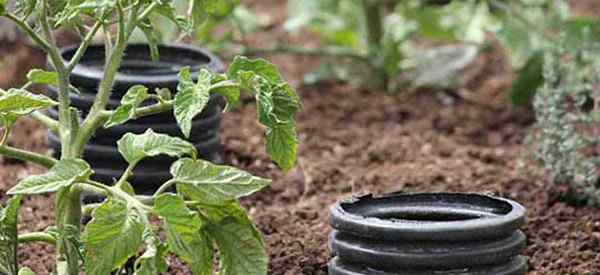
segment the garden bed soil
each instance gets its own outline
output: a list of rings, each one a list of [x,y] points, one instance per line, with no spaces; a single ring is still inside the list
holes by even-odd
[[[255,123],[255,106],[247,104],[224,116],[222,132],[226,163],[274,180],[271,187],[243,201],[259,229],[263,232],[270,257],[269,275],[327,275],[329,220],[328,207],[337,200],[356,194],[374,193],[378,194],[395,191],[414,192],[477,192],[506,197],[520,202],[528,209],[527,220],[524,230],[528,238],[526,252],[531,268],[530,275],[555,274],[600,274],[600,210],[587,207],[575,207],[556,200],[556,191],[542,174],[533,173],[530,165],[520,166],[528,148],[524,140],[534,120],[532,111],[496,104],[513,75],[505,69],[496,51],[479,57],[473,74],[464,89],[450,92],[440,91],[424,91],[392,94],[374,90],[363,90],[337,83],[328,83],[298,89],[304,106],[297,118],[300,137],[299,165],[285,176],[269,161],[264,149],[261,126]],[[42,230],[53,222],[53,196],[27,196],[21,209],[20,232]],[[10,142],[16,146],[42,152],[46,150],[45,131],[32,120],[20,120]],[[0,157],[0,201],[5,202],[5,192],[21,178],[29,174],[42,172],[40,168]],[[53,263],[52,248],[42,245],[28,245],[21,248],[19,257],[22,264],[30,267],[39,274],[49,274]],[[318,64],[318,60],[292,56],[274,56],[269,58],[280,66],[285,76],[298,88],[303,74]],[[281,0],[246,1],[262,14],[282,14]],[[169,274],[189,274],[186,268],[172,258]],[[269,30],[269,36],[282,37],[279,29]],[[262,47],[263,37],[257,35],[252,42]]]

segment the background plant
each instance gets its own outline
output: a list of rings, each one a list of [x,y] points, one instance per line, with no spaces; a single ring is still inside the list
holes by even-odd
[[[524,105],[530,103],[537,90],[544,82],[543,74],[544,52],[548,49],[553,48],[555,42],[559,40],[561,34],[569,37],[564,39],[572,47],[577,47],[588,40],[594,40],[594,35],[584,36],[584,32],[600,33],[600,25],[597,19],[593,18],[572,15],[567,1],[560,0],[554,1],[527,0],[513,1],[502,1],[492,0],[489,5],[495,9],[494,15],[501,23],[501,27],[494,33],[506,50],[512,66],[518,73],[518,78],[514,81],[508,97],[514,105]]]
[[[443,81],[466,61],[474,56],[473,48],[446,49],[431,57],[418,49],[413,42],[424,39],[432,41],[436,44],[462,42],[468,44],[481,45],[485,37],[485,31],[496,28],[496,23],[491,16],[486,2],[473,0],[461,1],[420,1],[416,0],[398,1],[346,0],[306,1],[289,0],[290,17],[285,26],[287,30],[293,32],[302,27],[307,27],[319,34],[328,47],[309,52],[315,54],[345,57],[353,61],[350,66],[340,68],[337,64],[321,68],[312,78],[317,79],[336,77],[344,79],[356,78],[349,68],[356,68],[356,64],[364,64],[376,75],[373,79],[372,74],[367,77],[371,82],[376,79],[380,85],[386,86],[394,81],[400,72],[413,71],[416,85],[427,85]],[[308,49],[299,49],[281,48],[282,51],[308,53]],[[428,77],[423,76],[423,71],[430,69]],[[431,72],[432,67],[438,70]],[[363,79],[363,84],[369,82]]]
[[[598,181],[598,166],[600,159],[598,152],[598,124],[600,118],[597,106],[600,80],[600,62],[597,43],[586,43],[574,48],[568,35],[564,35],[562,41],[545,51],[544,58],[544,80],[543,85],[537,92],[534,103],[537,121],[531,136],[536,158],[550,175],[553,182],[567,187],[569,197],[579,203],[586,202],[596,206],[600,205],[600,185]]]
[[[100,183],[89,179],[94,172],[81,157],[85,145],[99,127],[111,127],[130,120],[162,112],[172,111],[184,135],[189,137],[192,119],[202,111],[212,93],[224,96],[229,110],[238,103],[241,90],[254,95],[257,105],[258,121],[266,128],[266,151],[284,171],[294,167],[297,143],[294,116],[299,107],[299,99],[272,64],[262,59],[253,60],[243,57],[236,57],[225,74],[215,74],[204,69],[194,78],[188,68],[182,69],[177,93],[173,96],[163,90],[155,93],[142,86],[131,87],[123,97],[118,108],[109,111],[106,106],[128,42],[137,28],[147,35],[153,58],[159,59],[157,32],[149,18],[160,16],[172,21],[185,32],[190,33],[220,6],[220,1],[196,0],[187,2],[191,17],[178,14],[172,2],[159,0],[53,0],[8,2],[0,0],[0,15],[14,22],[47,54],[54,71],[33,70],[27,75],[29,82],[23,87],[0,91],[0,118],[4,131],[0,144],[0,154],[38,164],[50,169],[45,173],[25,178],[7,192],[12,196],[0,213],[0,274],[32,274],[30,270],[17,267],[17,252],[18,243],[43,242],[56,246],[55,274],[77,275],[83,269],[88,274],[104,275],[123,270],[129,258],[135,257],[134,274],[157,274],[166,271],[165,254],[173,253],[186,262],[194,274],[212,274],[215,248],[219,250],[220,274],[267,274],[267,259],[262,238],[236,199],[266,187],[270,182],[232,167],[220,166],[198,159],[196,149],[187,141],[148,130],[142,134],[126,134],[118,142],[118,150],[129,164],[124,174],[114,183]],[[74,92],[69,81],[70,74],[84,55],[94,36],[100,32],[104,34],[106,58],[103,78],[99,85],[95,101],[87,116],[81,118],[81,112],[70,105],[69,93]],[[49,128],[61,141],[61,160],[7,146],[13,124],[22,116],[30,116]],[[56,193],[56,225],[43,232],[17,234],[17,212],[22,195]],[[167,155],[180,158],[170,168],[173,178],[160,187],[153,196],[137,196],[127,181],[137,164],[145,157]],[[81,34],[82,42],[71,60],[63,61],[52,32],[61,27],[72,28]],[[58,89],[58,101],[29,92],[34,84],[52,85]],[[101,204],[81,206],[81,193],[93,193],[107,197]],[[56,121],[40,111],[58,105],[60,117]],[[83,229],[80,223],[82,214],[90,214],[93,218]],[[149,222],[153,216],[161,220],[160,229]],[[159,237],[158,230],[165,231],[166,241]],[[176,193],[166,192],[175,186]]]

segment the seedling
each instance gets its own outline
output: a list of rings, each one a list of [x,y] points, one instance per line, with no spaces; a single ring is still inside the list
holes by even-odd
[[[155,59],[160,58],[155,41],[156,32],[149,19],[161,16],[173,21],[184,31],[190,31],[214,11],[220,1],[189,0],[190,17],[179,16],[170,1],[156,0],[45,0],[37,1],[19,0],[14,3],[0,0],[0,15],[14,22],[47,54],[54,71],[32,70],[28,75],[29,82],[22,87],[0,92],[0,117],[4,131],[0,144],[0,154],[40,165],[50,169],[45,173],[25,178],[7,192],[11,197],[0,211],[0,274],[34,274],[28,269],[17,265],[17,247],[19,243],[43,242],[56,246],[56,263],[54,273],[60,275],[76,275],[83,271],[89,275],[105,275],[131,268],[135,274],[159,274],[167,270],[166,254],[175,254],[188,265],[193,274],[213,274],[213,261],[218,250],[220,275],[266,274],[268,261],[261,236],[237,201],[241,197],[252,194],[268,185],[269,181],[232,167],[219,166],[197,158],[197,152],[193,145],[183,139],[148,131],[139,135],[128,133],[118,141],[118,150],[129,164],[124,174],[114,183],[90,180],[94,172],[82,158],[84,147],[99,128],[115,126],[137,118],[172,111],[184,135],[190,136],[192,119],[202,111],[212,94],[222,95],[227,101],[227,110],[238,104],[241,91],[254,95],[257,105],[258,120],[266,129],[266,149],[271,158],[285,171],[295,165],[297,142],[294,117],[299,108],[299,100],[294,90],[286,83],[273,64],[261,59],[253,60],[243,57],[236,57],[225,74],[215,74],[205,70],[200,70],[195,78],[189,68],[181,69],[179,89],[173,98],[163,91],[155,93],[142,86],[133,86],[124,96],[119,107],[113,110],[106,108],[127,43],[135,29],[140,29],[146,34]],[[101,33],[104,37],[106,56],[103,79],[99,85],[95,103],[83,119],[80,111],[70,105],[69,93],[74,92],[69,81],[70,74],[81,59],[94,38]],[[24,116],[33,117],[61,139],[61,159],[14,148],[6,144],[15,121]],[[56,193],[56,224],[45,231],[21,234],[17,232],[18,209],[23,195]],[[137,196],[127,181],[137,164],[145,158],[166,154],[179,159],[169,168],[173,178],[165,183],[151,196]],[[72,60],[63,61],[51,31],[60,27],[73,28],[81,34],[82,41]],[[34,84],[53,85],[58,91],[58,101],[31,93],[30,89]],[[82,206],[81,193],[92,193],[107,197],[102,203]],[[41,110],[58,105],[59,117],[55,121]],[[92,215],[92,220],[83,227],[81,221],[83,213]],[[130,258],[135,258],[134,266],[125,267]],[[151,223],[152,218],[160,218],[160,226]],[[172,187],[176,187],[176,193],[167,192]]]

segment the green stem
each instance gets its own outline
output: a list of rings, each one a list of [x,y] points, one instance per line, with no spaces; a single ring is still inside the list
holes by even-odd
[[[31,232],[33,233],[28,233],[20,234],[18,237],[18,241],[19,243],[38,242],[42,242],[53,245],[56,245],[57,242],[55,238],[51,235],[47,233],[41,232]]]
[[[166,191],[171,187],[177,183],[178,182],[172,179],[168,181],[161,186],[159,188],[153,195],[152,197],[154,198],[158,197],[158,196]]]
[[[59,76],[58,90],[59,106],[59,129],[62,147],[61,148],[61,157],[73,157],[71,150],[72,139],[71,132],[72,127],[71,122],[69,109],[70,105],[69,90],[69,72],[67,71],[64,63],[52,34],[48,17],[48,0],[42,0],[42,8],[38,20],[46,40],[49,44],[47,52],[53,65]]]
[[[369,54],[371,57],[375,57],[379,55],[382,40],[384,31],[383,26],[383,20],[382,9],[379,2],[378,4],[376,1],[370,0],[362,0],[363,7],[365,19],[367,26],[367,36],[369,47]]]
[[[103,115],[114,85],[114,81],[124,55],[124,52],[127,45],[127,41],[132,31],[135,29],[139,4],[134,6],[131,11],[127,23],[125,21],[125,17],[123,13],[123,9],[119,4],[117,9],[118,21],[118,34],[116,42],[110,53],[104,69],[104,75],[99,85],[98,91],[94,103],[79,132],[75,140],[73,145],[78,154],[82,154],[84,146],[88,141],[96,130],[102,125]],[[109,52],[109,49],[104,50]]]
[[[357,53],[351,49],[335,47],[326,47],[317,49],[313,49],[297,47],[279,46],[270,48],[245,48],[243,52],[244,55],[269,54],[271,53],[294,54],[312,56],[316,56],[318,57],[325,56],[347,58],[353,59],[360,62],[371,65],[370,59],[366,56]]]
[[[102,17],[92,28],[83,39],[80,46],[79,47],[69,62],[67,66],[67,71],[71,72],[80,61],[81,59],[84,55],[92,41],[95,35],[98,31],[103,25],[104,17]]]
[[[133,175],[133,171],[136,165],[136,163],[132,163],[131,165],[130,163],[120,178],[115,185],[117,188],[122,189],[122,187],[126,182],[129,177]]]
[[[10,158],[18,159],[24,161],[35,163],[47,168],[53,167],[57,162],[57,160],[50,157],[35,153],[15,148],[3,145],[0,148],[0,154]]]
[[[50,47],[49,43],[32,28],[23,20],[19,19],[18,17],[13,14],[9,13],[8,13],[4,15],[4,16],[13,22],[23,30],[35,43],[45,51],[47,52],[50,48]]]
[[[55,120],[50,117],[39,111],[34,112],[29,115],[34,119],[39,122],[47,128],[53,133],[55,134],[59,134],[59,125],[58,121]]]
[[[384,59],[385,58],[382,54],[382,47],[384,32],[383,22],[384,16],[382,12],[382,4],[374,0],[362,0],[363,8],[367,30],[368,54],[370,58],[370,61],[373,65],[374,70],[380,78],[381,82],[386,89],[388,88],[389,76],[385,70]]]

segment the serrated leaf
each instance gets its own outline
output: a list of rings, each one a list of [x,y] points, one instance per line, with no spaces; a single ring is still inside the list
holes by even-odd
[[[209,204],[221,204],[227,201],[232,200],[249,195],[269,185],[271,181],[257,177],[246,172],[233,167],[216,165],[204,160],[181,159],[171,166],[171,173],[173,176],[173,180],[177,182],[177,190],[182,194],[194,200]]]
[[[180,81],[178,87],[178,91],[175,96],[174,107],[173,107],[175,118],[183,133],[186,137],[190,136],[192,121],[196,115],[200,114],[209,101],[210,95],[211,80],[212,76],[210,72],[204,69],[201,70],[198,74],[198,79],[196,83],[193,82],[189,67],[186,67],[180,71],[179,75]]]
[[[5,14],[6,6],[6,0],[0,0],[0,16]]]
[[[154,275],[163,273],[167,272],[168,266],[165,260],[167,249],[166,245],[159,244],[158,246],[151,246],[147,247],[145,252],[141,255],[138,261],[139,266],[133,275]]]
[[[48,171],[45,174],[30,176],[21,181],[15,186],[8,191],[8,194],[37,194],[55,192],[64,187],[68,187],[77,182],[87,181],[93,172],[88,164],[83,159],[67,158],[61,160]]]
[[[29,81],[36,84],[47,85],[52,85],[57,86],[59,81],[59,76],[57,72],[51,72],[39,69],[33,69],[28,72],[27,77],[28,81]]]
[[[294,167],[296,161],[297,149],[297,144],[298,144],[296,131],[294,126],[290,124],[282,124],[274,126],[268,128],[266,134],[267,142],[266,149],[267,147],[267,152],[271,157],[279,166],[282,170],[286,171]]]
[[[46,109],[47,108],[58,105],[58,103],[47,97],[42,95],[36,95],[21,89],[10,89],[7,93],[0,90],[3,94],[0,98],[0,113],[10,113],[16,115],[26,115],[36,110]]]
[[[273,161],[278,164],[280,168],[286,171],[290,169],[295,165],[297,150],[297,135],[295,129],[294,116],[300,107],[298,98],[294,91],[286,84],[281,84],[274,86],[263,81],[257,85],[257,105],[259,122],[267,127],[266,131],[267,145],[267,152]]]
[[[19,195],[10,198],[7,202],[6,207],[2,208],[0,206],[0,273],[4,273],[8,275],[16,275],[18,268],[18,259],[17,255],[18,237],[17,231],[18,217],[18,211],[21,201],[21,196]]]
[[[82,237],[85,250],[85,270],[87,275],[104,275],[109,274],[114,270],[124,265],[128,258],[136,254],[142,243],[142,239],[145,227],[137,210],[121,202],[113,200],[108,200],[99,207],[93,214],[93,218],[86,227]]]
[[[239,222],[233,218],[227,218],[217,224],[212,224],[207,227],[211,237],[214,239],[219,249],[220,261],[220,275],[237,275],[241,274],[248,275],[267,275],[268,257],[261,241],[256,238],[253,227]]]
[[[231,218],[235,219],[237,223],[246,225],[252,228],[255,238],[259,240],[263,244],[263,240],[260,232],[254,225],[250,219],[246,210],[242,207],[238,201],[231,201],[220,205],[215,205],[199,204],[196,206],[205,216],[212,224],[217,224],[227,218]]]
[[[543,51],[537,51],[519,72],[518,77],[513,83],[509,94],[509,98],[512,104],[519,106],[527,104],[532,100],[538,89],[542,85],[544,81],[543,75],[544,55]]]
[[[108,128],[124,123],[129,120],[134,119],[136,115],[135,111],[140,105],[143,102],[149,97],[148,90],[147,88],[141,85],[135,85],[130,88],[121,100],[120,105],[114,112],[103,127]]]
[[[154,208],[163,221],[163,225],[167,235],[167,241],[169,245],[169,249],[175,253],[189,265],[195,275],[208,275],[212,274],[213,260],[213,249],[212,242],[207,236],[203,230],[203,223],[198,213],[191,210],[186,206],[182,197],[172,194],[164,194],[157,198],[155,202]]]
[[[253,60],[243,56],[236,56],[233,61],[230,65],[228,69],[227,74],[230,79],[239,79],[242,72],[251,72],[258,76],[262,77],[270,83],[275,84],[279,84],[284,82],[284,81],[278,70],[275,65],[263,59],[255,59]]]
[[[167,155],[173,157],[180,157],[186,155],[196,158],[197,153],[195,147],[190,143],[182,139],[164,134],[156,133],[151,129],[149,129],[143,134],[138,135],[130,133],[125,134],[117,143],[119,151],[126,161],[131,164],[136,164],[143,159],[147,157],[152,157],[160,155]]]
[[[36,275],[32,270],[27,267],[24,267],[19,270],[18,275]]]

